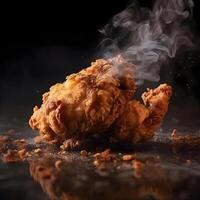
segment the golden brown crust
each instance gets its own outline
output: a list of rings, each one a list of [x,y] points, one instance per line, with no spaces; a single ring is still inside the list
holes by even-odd
[[[142,95],[144,104],[134,100],[132,98],[136,88],[134,81],[134,66],[126,63],[120,58],[117,60],[109,60],[99,59],[92,63],[90,67],[82,70],[78,73],[68,76],[65,82],[56,84],[49,89],[51,90],[43,95],[43,103],[39,109],[36,105],[33,114],[29,122],[30,126],[35,130],[39,130],[42,139],[53,143],[66,141],[67,147],[70,144],[78,144],[78,140],[83,140],[87,137],[96,134],[108,133],[112,139],[117,140],[131,141],[133,144],[141,141],[150,139],[153,135],[155,130],[159,127],[167,110],[170,97],[172,92],[171,87],[165,84],[161,84],[158,88],[149,90]]]
[[[63,140],[71,138],[83,138],[88,135],[92,134],[101,133],[108,129],[120,115],[127,100],[132,98],[135,90],[135,85],[133,79],[133,68],[126,67],[126,71],[123,72],[123,77],[117,70],[113,70],[113,64],[107,60],[100,59],[95,62],[89,67],[79,72],[79,73],[70,75],[64,83],[55,85],[50,88],[50,91],[43,95],[43,103],[40,108],[36,107],[34,108],[34,112],[29,122],[30,126],[34,129],[39,131],[42,135],[49,135],[45,138],[50,141],[56,138],[60,140]]]
[[[153,136],[155,131],[160,125],[168,108],[169,100],[171,96],[172,92],[171,87],[166,84],[161,84],[158,88],[149,90],[142,95],[144,105],[138,101],[132,100],[127,103],[125,107],[124,112],[117,120],[114,125],[115,129],[115,137],[119,138],[119,140],[132,141],[133,143],[137,143],[146,140],[151,139]]]

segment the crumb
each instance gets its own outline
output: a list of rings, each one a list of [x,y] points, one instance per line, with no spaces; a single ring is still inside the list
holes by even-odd
[[[11,163],[16,162],[20,160],[20,158],[18,154],[18,151],[16,150],[10,150],[10,149],[6,152],[8,153],[3,154],[3,161],[6,163]]]
[[[26,157],[31,157],[32,156],[31,153],[27,151],[26,154],[25,152]]]
[[[175,129],[174,128],[171,134],[171,137],[176,137],[177,135],[177,130]]]
[[[100,161],[96,160],[94,162],[93,160],[93,164],[96,166],[99,166],[100,165]]]
[[[62,155],[66,153],[66,151],[61,151],[61,153]]]
[[[194,135],[179,135],[175,133],[176,134],[172,134],[174,135],[172,138],[172,144],[176,146],[181,145],[188,145],[190,147],[199,147],[200,143],[200,136]]]
[[[8,140],[9,138],[9,136],[5,135],[0,135],[0,142],[4,142]]]
[[[0,149],[2,149],[6,147],[7,143],[9,140],[9,136],[5,135],[0,135]]]
[[[58,160],[55,162],[55,166],[57,170],[60,170],[63,163],[63,161],[62,160]]]
[[[34,150],[34,154],[35,153],[39,154],[42,153],[42,150],[39,148],[38,148]]]
[[[113,159],[113,154],[110,153],[110,149],[106,149],[105,151],[101,152],[101,159],[104,161],[109,161]]]
[[[18,149],[24,149],[27,144],[25,139],[17,139],[13,141],[13,144],[17,146]]]
[[[88,154],[89,153],[85,150],[82,150],[80,153],[81,156],[87,156]]]
[[[131,161],[133,159],[133,155],[127,154],[125,155],[123,155],[122,158],[123,161]]]
[[[26,149],[22,149],[18,151],[18,156],[19,154],[20,159],[24,159],[26,156]]]

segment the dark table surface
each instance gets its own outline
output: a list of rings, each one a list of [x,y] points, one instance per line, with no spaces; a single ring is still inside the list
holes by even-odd
[[[100,170],[93,165],[93,155],[84,157],[79,155],[81,154],[75,151],[66,153],[61,155],[54,151],[49,151],[45,156],[41,156],[29,159],[27,161],[10,164],[0,163],[0,200],[15,199],[23,200],[28,199],[40,200],[47,199],[121,199],[191,199],[200,199],[200,158],[199,147],[191,148],[187,146],[183,146],[179,148],[174,148],[170,141],[170,134],[175,127],[179,134],[189,134],[200,135],[200,108],[196,107],[183,108],[172,105],[161,128],[156,134],[153,140],[137,146],[131,150],[117,149],[115,148],[112,152],[120,162],[106,163],[106,170]],[[30,144],[34,141],[32,139],[35,134],[29,127],[27,123],[27,119],[31,113],[30,107],[25,108],[19,107],[2,107],[0,114],[0,132],[4,133],[13,128],[19,137],[24,137]],[[135,154],[135,159],[141,162],[143,167],[139,172],[132,167],[132,162],[124,162],[120,161],[123,154]],[[55,170],[55,162],[61,159],[63,164],[60,170]]]

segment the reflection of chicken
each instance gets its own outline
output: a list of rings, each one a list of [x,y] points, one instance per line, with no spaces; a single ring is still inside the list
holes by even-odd
[[[29,122],[30,126],[34,129],[38,130],[43,138],[48,141],[56,140],[59,141],[63,141],[68,139],[81,140],[95,134],[102,134],[106,132],[115,138],[122,140],[137,142],[151,138],[155,129],[159,126],[168,107],[168,102],[171,95],[171,87],[164,84],[154,90],[150,90],[142,95],[145,106],[132,99],[135,90],[134,75],[134,66],[128,64],[124,64],[120,59],[117,66],[113,67],[115,63],[111,60],[106,60],[100,59],[95,62],[89,67],[79,72],[79,73],[70,75],[64,83],[55,85],[50,88],[50,91],[43,95],[43,103],[40,108],[36,107],[34,108],[34,112]],[[120,65],[126,65],[121,68]]]
[[[70,159],[69,153],[64,159],[59,157],[59,161],[55,156],[48,156],[46,155],[29,161],[29,165],[30,175],[40,184],[42,188],[52,200],[62,199],[63,200],[84,200],[93,199],[98,200],[103,199],[107,200],[114,199],[139,199],[137,200],[152,199],[166,200],[175,194],[171,193],[182,186],[183,177],[179,174],[178,179],[172,180],[172,176],[169,175],[171,171],[169,169],[161,167],[161,165],[152,160],[152,158],[147,158],[144,164],[138,160],[134,160],[134,164],[136,162],[143,166],[141,169],[134,168],[132,172],[131,164],[128,169],[128,164],[125,168],[122,163],[114,164],[112,161],[105,164],[106,167],[111,167],[105,169],[115,169],[116,173],[114,174],[109,174],[109,170],[106,172],[107,176],[102,176],[98,168],[94,169],[88,165],[90,163],[85,164],[85,161],[73,154],[73,159]],[[116,170],[115,167],[120,167],[120,171]],[[127,187],[124,187],[125,183]],[[151,159],[149,162],[148,159]]]

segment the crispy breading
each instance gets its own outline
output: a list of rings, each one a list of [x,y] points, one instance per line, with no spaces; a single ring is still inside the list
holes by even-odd
[[[39,131],[44,140],[54,143],[58,141],[72,140],[74,144],[78,141],[95,134],[110,134],[110,137],[122,140],[130,141],[134,143],[149,139],[153,136],[154,131],[158,128],[168,108],[168,105],[171,94],[171,87],[164,84],[155,89],[145,92],[142,96],[144,104],[132,99],[136,88],[134,80],[134,65],[125,63],[122,59],[118,59],[116,64],[116,60],[108,60],[100,59],[90,65],[90,67],[82,70],[78,73],[68,76],[65,82],[56,84],[49,89],[51,90],[43,95],[43,103],[40,108],[35,107],[34,112],[30,119],[29,123],[32,128]]]
[[[114,136],[120,140],[131,141],[132,143],[136,143],[150,139],[153,137],[155,131],[160,125],[167,111],[170,97],[171,97],[172,91],[171,87],[166,84],[161,84],[158,88],[150,90],[144,93],[143,93],[142,97],[144,104],[143,104],[138,101],[132,100],[127,103],[125,107],[124,113],[118,118],[114,124],[114,132],[115,132]]]
[[[43,95],[43,103],[40,108],[36,107],[34,108],[34,112],[29,122],[30,126],[34,129],[39,131],[42,135],[45,135],[45,139],[50,141],[56,138],[59,140],[65,140],[71,138],[83,138],[91,134],[103,133],[108,129],[121,114],[127,101],[131,99],[135,90],[135,84],[133,78],[133,67],[127,67],[123,72],[123,77],[116,68],[113,68],[112,62],[101,59],[95,62],[89,67],[79,72],[79,73],[70,75],[65,82],[56,84],[49,89],[51,90]]]

